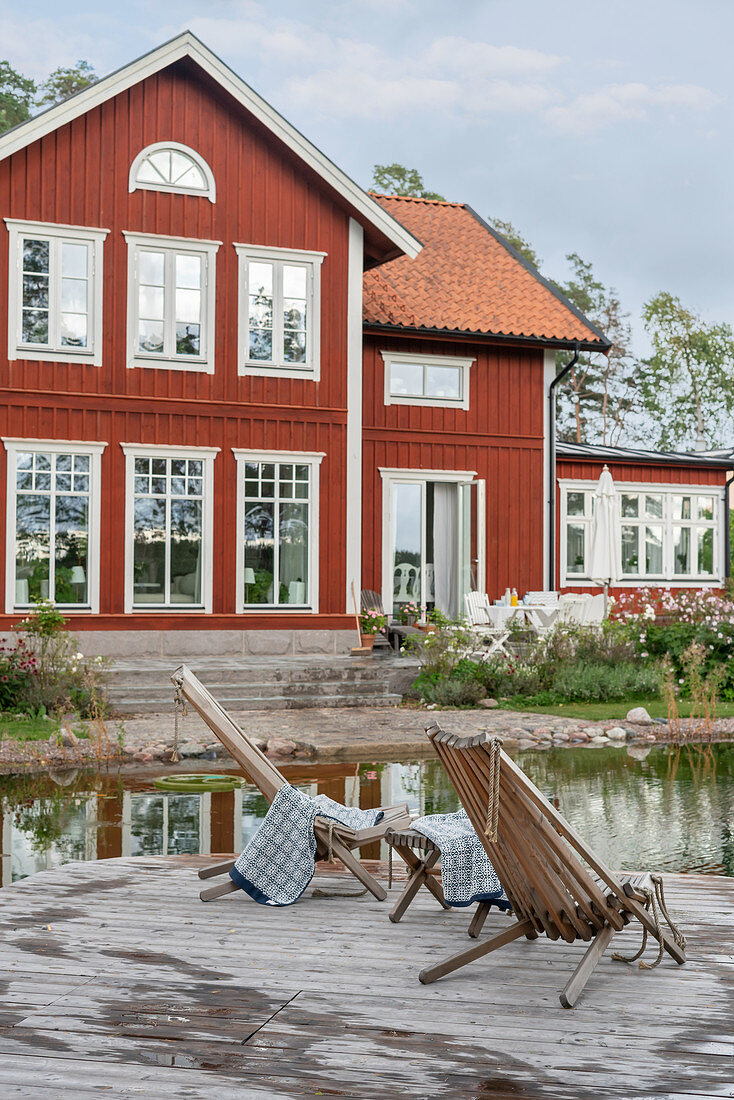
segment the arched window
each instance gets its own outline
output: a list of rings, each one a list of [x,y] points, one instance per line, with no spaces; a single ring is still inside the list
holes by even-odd
[[[216,199],[215,179],[212,172],[205,160],[192,149],[175,142],[162,142],[147,146],[135,158],[130,169],[129,192],[139,189],[154,190],[207,197],[213,204]]]

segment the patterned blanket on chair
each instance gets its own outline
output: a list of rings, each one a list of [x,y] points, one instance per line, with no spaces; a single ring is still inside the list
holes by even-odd
[[[446,901],[452,906],[463,907],[478,901],[490,901],[502,910],[511,908],[502,886],[481,842],[464,809],[455,813],[430,815],[414,821],[411,826],[413,830],[421,833],[434,842],[441,852],[442,887]]]
[[[312,798],[286,783],[277,793],[264,820],[229,872],[231,880],[258,903],[284,907],[298,900],[312,879],[315,871],[316,839],[314,833],[315,817],[323,817],[357,830],[373,826],[383,817],[382,810],[364,810],[348,808],[323,795]]]

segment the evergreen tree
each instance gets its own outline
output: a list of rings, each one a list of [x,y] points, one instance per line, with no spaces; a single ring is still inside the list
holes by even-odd
[[[415,168],[409,168],[397,163],[387,165],[375,165],[373,170],[372,189],[387,195],[397,195],[444,201],[444,196],[437,193],[426,190],[420,173]]]
[[[91,65],[86,60],[79,60],[75,66],[65,68],[59,67],[51,73],[47,79],[40,85],[37,101],[38,106],[51,106],[61,102],[70,96],[97,82],[97,77]]]
[[[32,79],[24,76],[13,69],[7,61],[0,61],[0,132],[3,132],[25,121],[30,117],[37,90],[35,83]]]

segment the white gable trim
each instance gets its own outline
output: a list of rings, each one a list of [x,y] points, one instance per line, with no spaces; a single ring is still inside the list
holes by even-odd
[[[137,60],[102,79],[97,83],[18,126],[0,138],[0,161],[184,57],[189,57],[314,171],[359,213],[411,258],[416,257],[423,247],[410,233],[289,123],[189,31],[185,31]]]

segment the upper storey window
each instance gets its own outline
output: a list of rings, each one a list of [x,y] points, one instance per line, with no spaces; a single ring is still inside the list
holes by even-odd
[[[320,373],[320,269],[325,253],[235,244],[239,259],[239,282],[240,294],[239,317],[239,373],[318,380]]]
[[[138,153],[131,166],[129,181],[129,192],[139,189],[153,190],[207,197],[213,204],[216,200],[216,190],[214,176],[206,161],[192,149],[174,142],[151,144]]]
[[[385,404],[405,404],[460,408],[469,409],[469,371],[474,358],[441,357],[382,351],[382,355],[385,365],[385,385],[384,396]]]
[[[9,360],[28,359],[64,362],[85,362],[95,365],[101,364],[102,287],[102,249],[107,230],[5,219],[10,235],[9,310]]]

